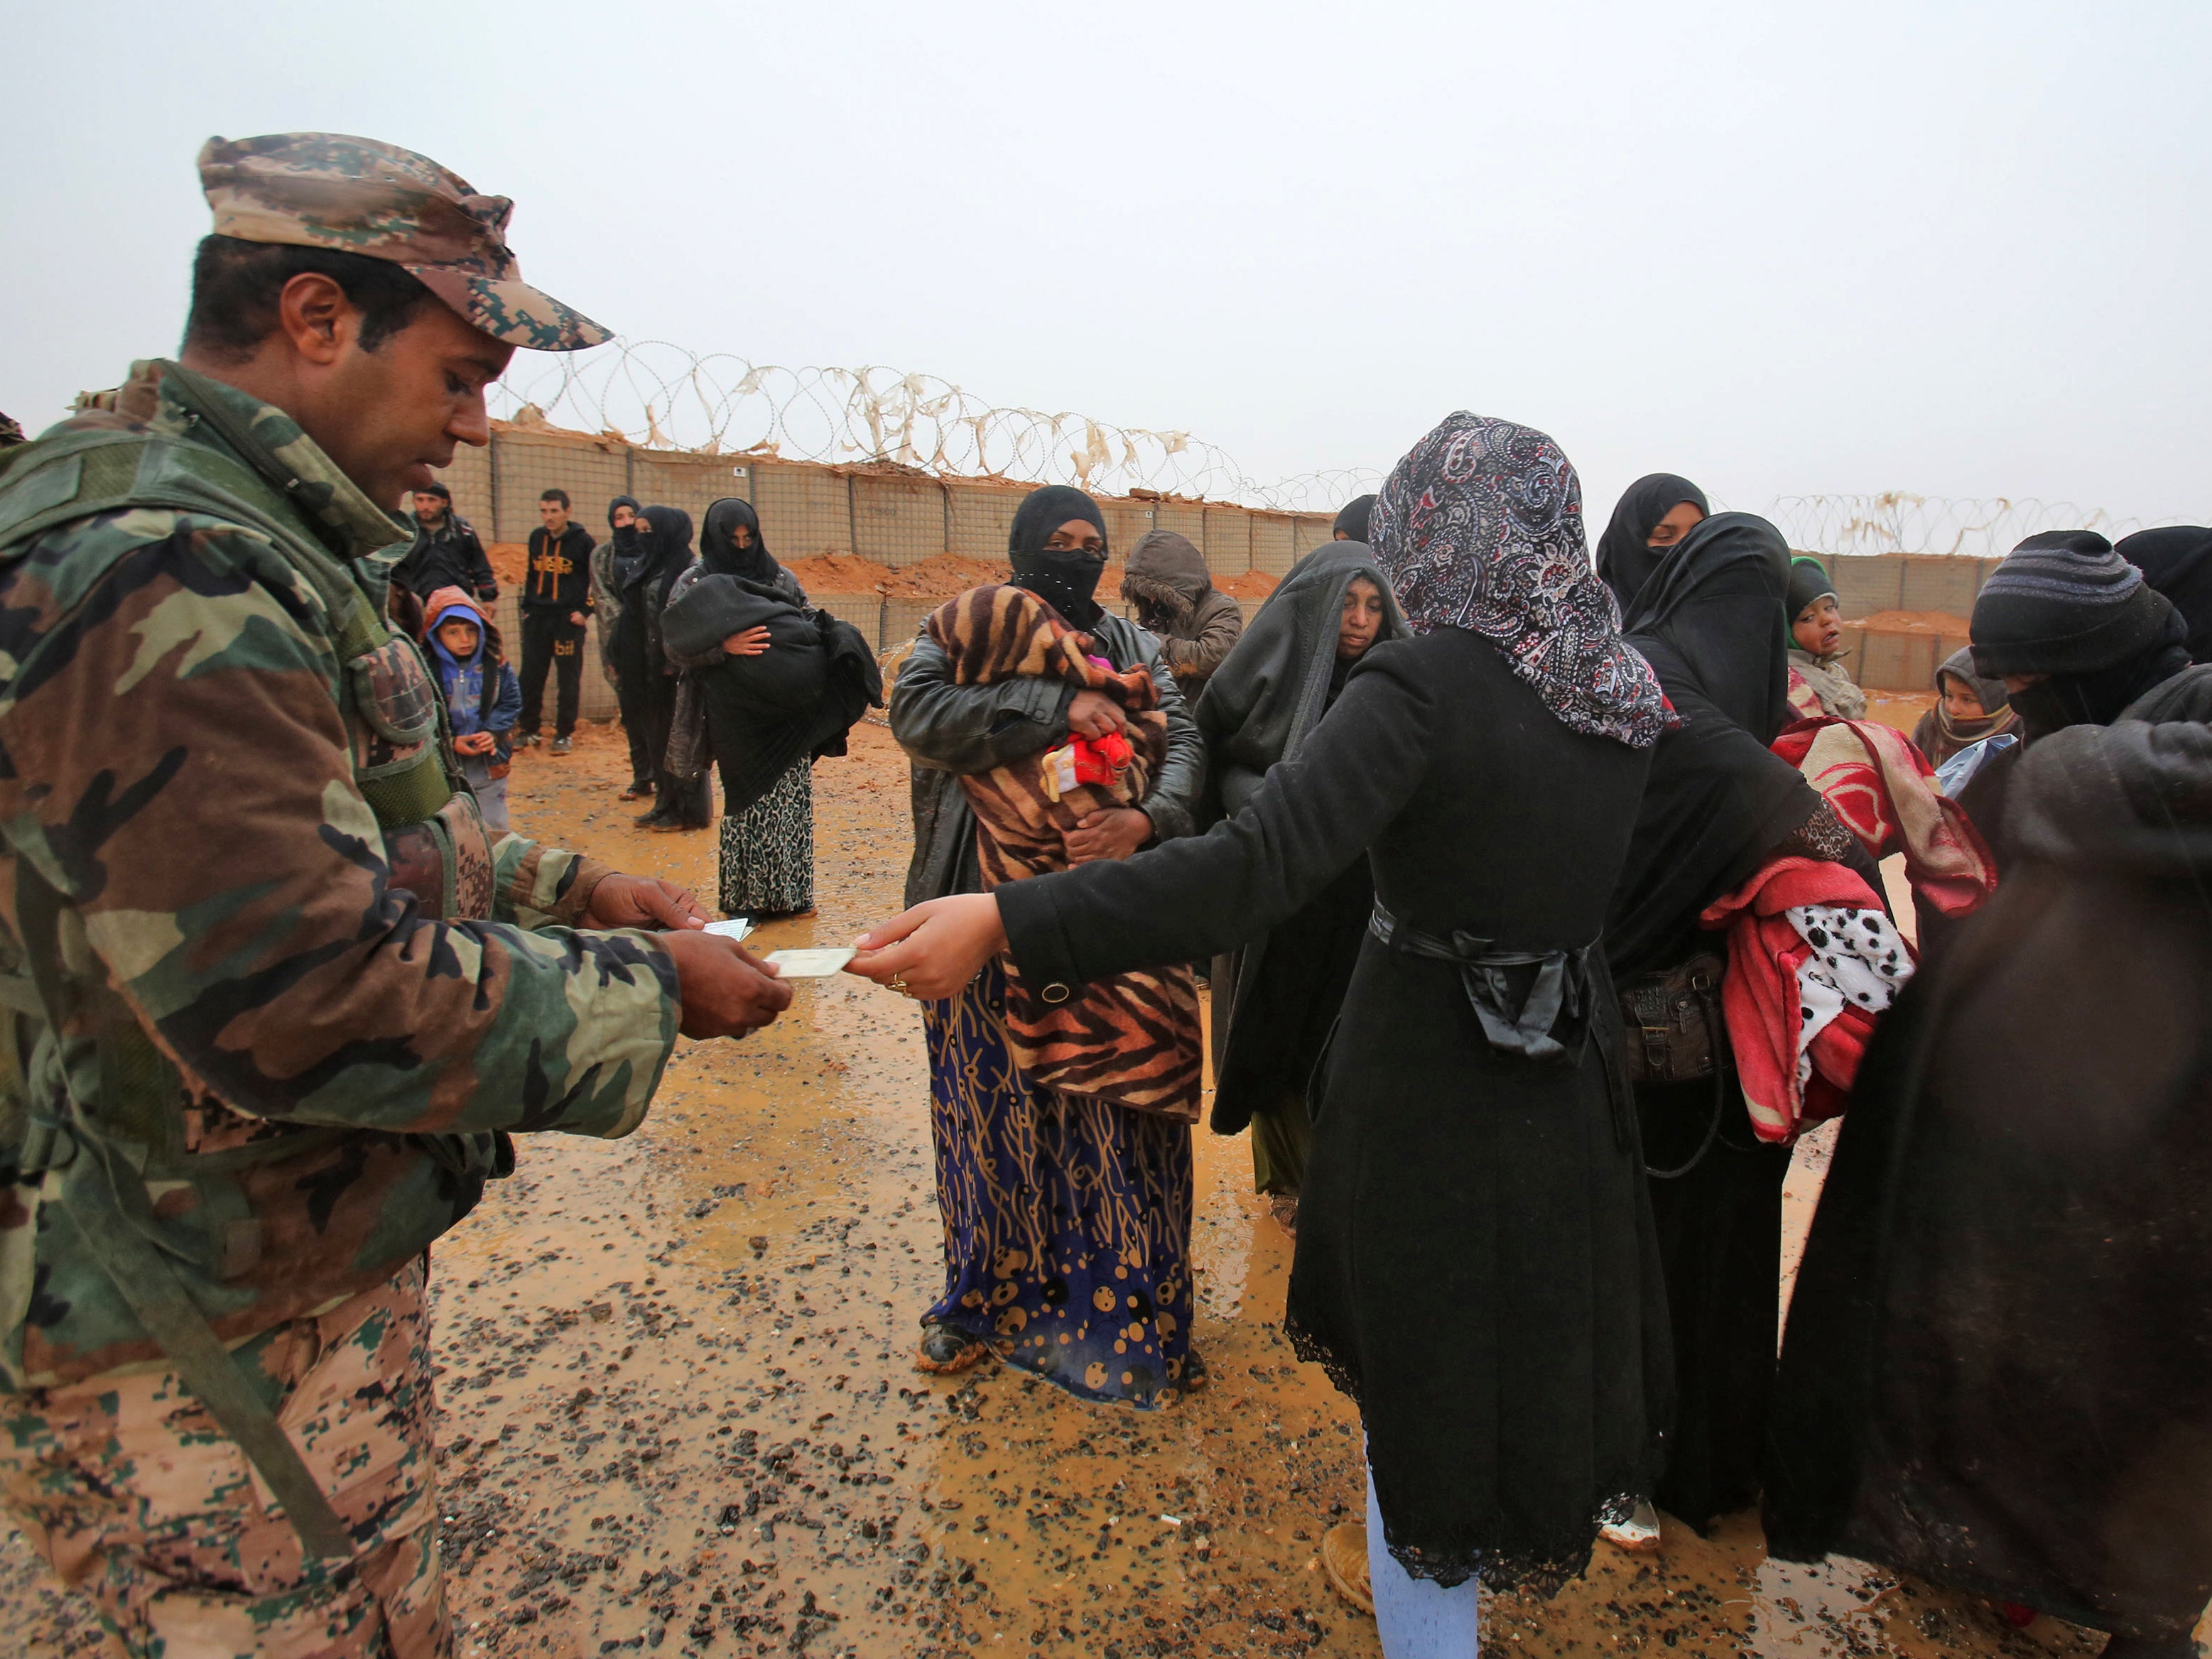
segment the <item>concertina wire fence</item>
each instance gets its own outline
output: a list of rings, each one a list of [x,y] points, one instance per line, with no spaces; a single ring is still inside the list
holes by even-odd
[[[1252,478],[1224,449],[1184,433],[1109,425],[1079,414],[995,406],[944,379],[878,368],[792,368],[756,364],[732,353],[698,354],[667,342],[620,342],[583,354],[526,354],[529,368],[512,370],[495,387],[495,412],[622,438],[647,448],[832,463],[887,461],[948,477],[1071,483],[1109,496],[1140,490],[1280,511],[1330,514],[1352,497],[1379,487],[1376,468],[1337,468],[1268,483]],[[2094,529],[2116,540],[2141,523],[2068,502],[2004,498],[1974,500],[1888,492],[1875,495],[1807,495],[1777,498],[1766,512],[1795,548],[1838,555],[1917,554],[1999,557],[2028,535],[2051,529]]]

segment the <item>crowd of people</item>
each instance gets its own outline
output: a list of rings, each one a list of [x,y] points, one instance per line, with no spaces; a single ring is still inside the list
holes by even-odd
[[[1214,1133],[1250,1133],[1255,1184],[1295,1245],[1285,1325],[1360,1412],[1366,1516],[1326,1535],[1332,1579],[1374,1613],[1389,1659],[1475,1655],[1481,1585],[1556,1589],[1607,1548],[1662,1548],[1662,1511],[1698,1532],[1758,1504],[1777,1556],[1850,1555],[2111,1632],[2115,1656],[2181,1656],[2212,1590],[2212,1236],[2206,866],[2212,854],[2212,531],[2033,536],[1991,574],[1913,735],[1867,719],[1829,570],[1669,472],[1625,491],[1592,555],[1576,470],[1549,434],[1462,411],[1425,434],[1248,620],[1187,540],[1155,532],[1128,550],[1117,616],[1097,595],[1113,549],[1099,503],[1065,485],[1035,489],[1013,517],[1006,574],[945,602],[896,665],[887,721],[914,769],[906,913],[863,936],[851,969],[921,1002],[945,1264],[914,1360],[939,1376],[1003,1362],[1101,1407],[1171,1411],[1209,1382],[1193,1317],[1193,1143],[1211,1061]],[[504,781],[556,678],[555,749],[570,741],[586,629],[616,689],[648,829],[703,829],[720,784],[720,908],[757,918],[812,905],[812,768],[885,693],[868,642],[810,602],[740,499],[687,512],[617,496],[599,544],[550,489],[528,549],[519,677],[491,616],[495,578],[434,471],[488,434],[483,392],[517,349],[579,350],[605,331],[522,280],[502,237],[508,208],[422,155],[366,139],[295,133],[206,146],[199,167],[216,226],[197,255],[185,343],[33,441],[0,448],[0,981],[10,1066],[0,1078],[0,1385],[11,1401],[0,1503],[134,1655],[450,1655],[434,1506],[425,1254],[540,1131],[621,1136],[641,1122],[678,1037],[740,1036],[775,1019],[791,990],[683,890],[512,832]],[[1779,1306],[1782,1182],[1800,1133],[1844,1118],[1785,1328]]]
[[[1024,669],[984,682],[959,672],[973,618],[1008,609],[988,586],[941,610],[891,696],[891,725],[916,769],[916,858],[907,914],[865,936],[854,969],[924,1003],[949,1292],[927,1316],[920,1363],[941,1371],[992,1354],[1083,1395],[1161,1407],[1206,1380],[1188,1328],[1190,1054],[1202,1040],[1184,964],[1212,961],[1213,1130],[1251,1133],[1256,1183],[1296,1239],[1286,1328],[1360,1408],[1369,1469],[1368,1519],[1331,1530],[1322,1554],[1340,1589],[1373,1607],[1390,1659],[1475,1652],[1478,1585],[1554,1587],[1584,1570],[1595,1545],[1659,1549],[1662,1510],[1698,1531],[1761,1503],[1773,1553],[1804,1561],[1844,1553],[1986,1595],[2015,1621],[2047,1611],[2112,1633],[2111,1654],[2182,1655],[2212,1590],[2206,1407],[2205,988],[2212,668],[2191,666],[2212,531],[2034,536],[1992,574],[1915,736],[1867,720],[1829,570],[1671,473],[1630,487],[1591,559],[1572,466],[1547,434],[1462,412],[1431,432],[1264,603],[1194,697],[1147,635],[1097,611],[1091,590],[1109,552],[1096,505],[1064,487],[1036,491],[1017,521],[1006,582],[1050,607],[995,653]],[[1779,1355],[1782,1187],[1798,1133],[1849,1107]],[[1046,771],[1121,739],[1127,769],[1007,823],[1024,760]],[[1912,915],[1901,927],[1878,861],[1900,854]]]

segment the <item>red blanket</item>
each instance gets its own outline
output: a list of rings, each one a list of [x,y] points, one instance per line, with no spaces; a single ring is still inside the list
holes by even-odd
[[[1876,860],[1902,851],[1914,892],[1946,916],[1963,916],[1978,908],[1996,886],[1996,870],[1986,843],[1957,803],[1944,797],[1924,757],[1904,734],[1884,724],[1825,717],[1800,720],[1785,728],[1771,747],[1796,767]]]
[[[1704,927],[1726,931],[1728,966],[1723,986],[1723,1012],[1747,1109],[1756,1133],[1764,1139],[1787,1144],[1804,1124],[1842,1113],[1875,1022],[1913,972],[1913,955],[1861,876],[1844,866],[1799,857],[1771,859],[1742,887],[1714,903],[1699,918]]]

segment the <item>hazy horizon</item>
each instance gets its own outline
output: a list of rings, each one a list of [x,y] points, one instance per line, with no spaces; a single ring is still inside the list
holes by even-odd
[[[1833,17],[1738,5],[1339,10],[1139,5],[1065,17],[994,5],[933,16],[872,4],[831,15],[732,15],[705,5],[438,8],[398,0],[364,33],[356,15],[84,4],[19,20],[21,156],[0,185],[17,256],[0,266],[10,344],[0,364],[0,406],[35,431],[137,357],[174,349],[191,246],[208,225],[191,161],[205,137],[300,129],[362,132],[422,150],[516,206],[511,237],[527,276],[626,336],[792,367],[878,365],[939,377],[988,402],[1194,434],[1262,480],[1336,468],[1385,468],[1445,411],[1470,407],[1551,431],[1581,471],[1593,538],[1622,486],[1644,471],[1682,471],[1731,506],[1814,493],[2039,497],[2146,521],[2212,517],[2201,386],[2212,328],[2190,274],[2207,263],[2207,154],[2190,120],[2212,52],[2212,14],[2173,5],[1869,7]]]

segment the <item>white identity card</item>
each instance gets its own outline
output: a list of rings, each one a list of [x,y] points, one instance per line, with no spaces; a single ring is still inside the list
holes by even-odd
[[[753,930],[753,925],[749,920],[739,918],[708,923],[703,931],[708,934],[739,941],[749,936]]]
[[[770,952],[764,959],[777,967],[782,977],[789,979],[828,977],[840,972],[858,953],[852,948],[832,949],[792,949]]]

